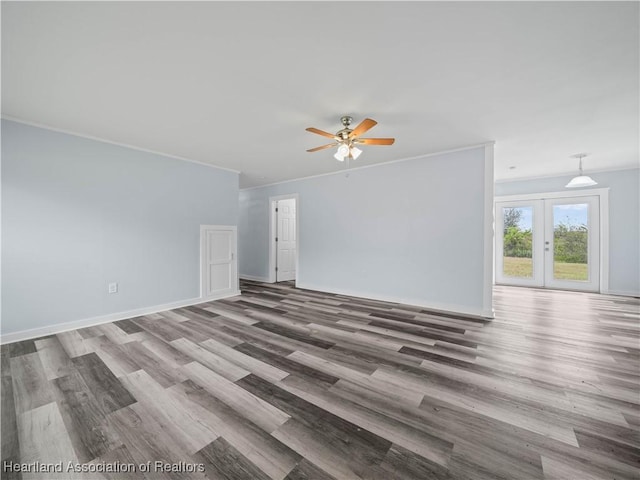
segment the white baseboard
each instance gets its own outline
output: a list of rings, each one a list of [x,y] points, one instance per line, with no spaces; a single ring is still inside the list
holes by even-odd
[[[640,292],[615,290],[610,289],[605,292],[606,291],[601,292],[604,294],[621,296],[634,297],[640,297]]]
[[[235,296],[240,295],[240,291],[225,294],[218,297],[196,298],[132,310],[105,315],[53,325],[4,334],[0,335],[0,343],[4,344],[16,342],[53,334],[61,333],[66,331],[93,326],[139,316],[146,315],[198,304]]]
[[[270,283],[270,279],[268,277],[264,277],[249,275],[244,275],[243,274],[239,275],[240,280],[241,279],[254,281],[266,283]]]
[[[399,303],[407,305],[416,306],[432,311],[484,319],[489,318],[494,318],[494,312],[486,310],[482,308],[474,308],[458,305],[430,303],[424,303],[424,301],[415,299],[373,294],[367,292],[338,289],[310,284],[304,283],[298,281],[295,287],[309,290],[356,297],[393,303]]]
[[[485,319],[494,319],[495,317],[495,311],[494,309],[488,310],[483,309],[482,312],[482,314],[480,316]]]

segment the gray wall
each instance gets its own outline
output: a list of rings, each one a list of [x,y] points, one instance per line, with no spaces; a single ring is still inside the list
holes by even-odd
[[[2,334],[10,333],[199,297],[199,224],[236,225],[238,212],[238,174],[223,170],[4,120],[2,124]],[[119,294],[107,294],[108,282],[119,282]]]
[[[609,197],[609,251],[610,272],[609,285],[609,292],[628,295],[640,295],[640,169],[631,169],[626,170],[592,173],[587,172],[599,185],[582,189],[586,192],[592,188],[610,188]],[[495,188],[496,196],[566,191],[565,186],[573,175],[507,182],[497,182]]]
[[[491,310],[491,305],[483,305],[484,269],[484,197],[493,193],[485,191],[485,146],[471,149],[360,169],[342,173],[306,179],[265,187],[241,190],[240,197],[239,238],[239,269],[241,275],[267,278],[269,266],[269,196],[299,193],[299,248],[298,287],[378,298],[392,299],[449,310],[479,314]],[[329,156],[316,161],[335,161]]]

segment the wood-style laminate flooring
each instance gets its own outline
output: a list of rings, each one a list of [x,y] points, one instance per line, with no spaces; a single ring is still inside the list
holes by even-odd
[[[84,464],[84,467],[133,464],[136,471],[116,473],[23,473],[3,471],[2,478],[75,478],[318,479],[640,479],[640,304],[638,299],[499,286],[494,289],[496,319],[489,321],[433,313],[416,307],[295,289],[292,284],[264,284],[243,281],[239,297],[116,322],[2,346],[2,462]],[[142,472],[139,465],[152,461],[150,474]],[[156,470],[154,461],[170,464]],[[189,472],[201,464],[204,471]]]

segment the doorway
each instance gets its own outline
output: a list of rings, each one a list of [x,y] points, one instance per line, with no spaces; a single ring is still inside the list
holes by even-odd
[[[604,236],[601,226],[601,214],[604,210],[601,195],[593,195],[590,190],[573,194],[557,194],[544,198],[528,196],[517,200],[496,201],[496,260],[495,279],[497,284],[526,286],[596,292],[607,289],[603,282],[603,265],[607,258],[602,240]]]
[[[271,233],[270,260],[270,282],[295,281],[297,278],[298,256],[298,195],[286,195],[270,198],[271,216],[270,229]]]

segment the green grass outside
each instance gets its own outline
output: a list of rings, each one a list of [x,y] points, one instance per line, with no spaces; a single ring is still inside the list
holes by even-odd
[[[557,279],[567,280],[588,281],[588,264],[574,263],[554,262],[554,277]],[[533,274],[533,263],[531,258],[504,257],[504,263],[503,272],[506,277],[531,278]]]
[[[503,257],[504,262],[503,271],[504,275],[510,277],[527,278],[531,278],[533,275],[533,263],[531,258],[507,257]]]
[[[558,279],[582,281],[588,281],[588,264],[584,263],[570,263],[554,262],[554,278]]]

